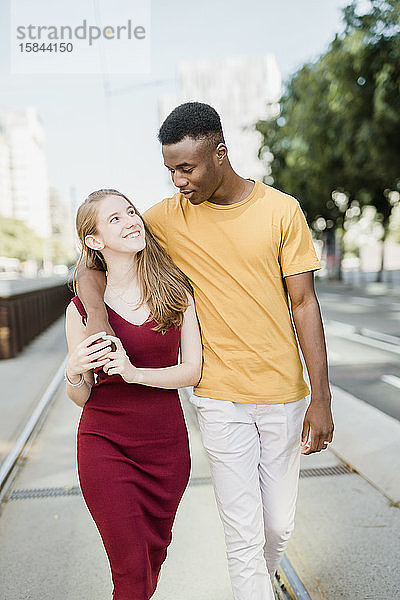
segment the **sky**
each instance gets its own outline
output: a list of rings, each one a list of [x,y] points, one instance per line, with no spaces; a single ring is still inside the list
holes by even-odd
[[[67,199],[73,195],[79,204],[91,191],[104,187],[116,188],[127,194],[142,211],[171,193],[157,138],[159,123],[158,105],[160,96],[173,93],[177,90],[177,69],[179,62],[274,53],[284,81],[306,62],[316,60],[326,49],[336,33],[342,31],[342,10],[349,2],[345,0],[206,0],[195,2],[188,0],[151,0],[150,70],[148,74],[109,75],[107,81],[113,95],[105,96],[103,75],[90,74],[48,74],[44,75],[12,74],[10,64],[10,9],[12,0],[0,0],[0,108],[18,110],[30,106],[36,106],[46,132],[46,149],[50,183]],[[78,11],[81,4],[76,0],[54,0],[53,5],[69,6],[71,11]],[[38,7],[38,22],[40,18],[40,1],[33,0]],[[118,7],[118,0],[113,0],[114,5]]]

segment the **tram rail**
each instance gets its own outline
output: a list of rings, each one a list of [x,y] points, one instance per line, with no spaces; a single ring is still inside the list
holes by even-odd
[[[32,413],[9,453],[3,461],[0,467],[0,504],[9,489],[21,463],[23,458],[29,449],[30,444],[36,436],[44,422],[49,409],[54,401],[55,395],[62,381],[67,358],[65,357],[44,393],[34,409]]]

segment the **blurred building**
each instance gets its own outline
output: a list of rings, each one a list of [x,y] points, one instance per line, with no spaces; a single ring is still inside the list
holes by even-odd
[[[31,107],[21,111],[16,111],[0,109],[0,213],[5,216],[22,220],[42,238],[48,237],[50,233],[49,190],[46,159],[44,150],[45,140],[45,133],[35,108]]]
[[[242,176],[260,179],[266,174],[265,161],[270,157],[264,157],[264,161],[258,158],[258,152],[262,142],[261,135],[254,129],[257,121],[277,114],[279,110],[279,101],[281,93],[281,76],[275,58],[271,53],[259,56],[242,57],[232,57],[218,60],[194,62],[183,62],[178,66],[179,90],[177,95],[163,97],[160,103],[160,121],[164,120],[174,107],[184,102],[193,101],[205,102],[213,106],[220,115],[232,165]]]
[[[75,235],[73,213],[72,206],[61,197],[55,188],[50,188],[49,197],[50,222],[52,250],[51,255],[54,263],[67,262],[73,260],[75,253]]]

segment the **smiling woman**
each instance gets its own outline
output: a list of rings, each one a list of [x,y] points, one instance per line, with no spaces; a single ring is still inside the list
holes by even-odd
[[[201,341],[189,283],[151,234],[130,200],[118,191],[106,189],[93,192],[79,208],[76,222],[82,250],[78,263],[79,285],[82,280],[82,270],[107,272],[107,284],[105,298],[109,322],[116,335],[106,335],[105,330],[89,335],[86,330],[87,312],[76,295],[67,309],[66,327],[69,355],[66,371],[67,393],[76,404],[83,407],[77,434],[77,458],[79,481],[86,504],[99,530],[109,559],[114,586],[113,600],[148,600],[155,591],[161,565],[165,559],[176,511],[189,477],[190,461],[187,433],[176,388],[197,384],[201,373]]]
[[[76,220],[77,229],[82,248],[74,276],[75,288],[78,277],[80,282],[84,277],[82,265],[89,269],[107,272],[107,293],[118,290],[126,300],[128,298],[139,307],[147,306],[156,322],[156,331],[164,331],[171,326],[181,326],[183,321],[183,313],[187,305],[187,293],[191,294],[191,287],[187,279],[161,247],[148,229],[137,210],[129,199],[118,191],[110,189],[94,191],[79,208]],[[127,309],[120,305],[117,309],[122,312]]]

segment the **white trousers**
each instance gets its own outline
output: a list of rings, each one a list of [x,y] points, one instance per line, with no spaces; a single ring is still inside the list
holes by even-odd
[[[293,529],[298,486],[301,449],[301,434],[304,415],[308,405],[307,398],[292,402],[266,405],[241,403],[201,397],[192,395],[191,402],[196,407],[203,443],[208,455],[217,505],[224,529],[229,571],[235,600],[274,600],[274,594],[271,582],[284,552]]]

